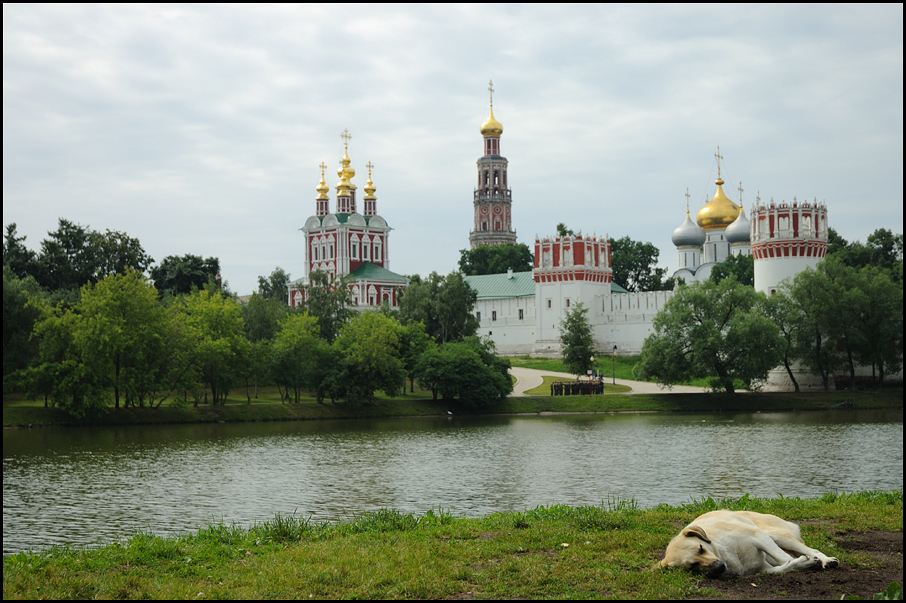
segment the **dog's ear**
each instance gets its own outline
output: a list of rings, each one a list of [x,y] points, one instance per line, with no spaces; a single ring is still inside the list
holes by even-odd
[[[696,537],[707,543],[711,543],[711,541],[708,537],[705,532],[701,527],[695,526],[690,526],[683,532],[683,536],[688,537]]]

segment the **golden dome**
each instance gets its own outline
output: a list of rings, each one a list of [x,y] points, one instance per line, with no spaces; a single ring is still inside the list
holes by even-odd
[[[501,123],[494,118],[493,111],[493,105],[491,105],[489,118],[481,126],[480,131],[483,137],[500,137],[503,131],[503,127]]]
[[[713,198],[698,211],[696,221],[699,226],[706,230],[721,229],[725,228],[734,222],[739,215],[741,207],[737,205],[727,198],[721,187],[725,182],[719,177],[715,182],[717,186],[717,190]]]
[[[329,199],[328,194],[329,188],[325,181],[324,174],[324,170],[326,167],[322,161],[321,168],[322,166],[321,177],[319,184],[316,188],[318,192],[316,199],[318,200]]]
[[[376,199],[374,193],[376,190],[371,177],[371,173],[372,165],[370,161],[367,165],[369,174],[368,179],[364,188],[365,194],[365,199]]]

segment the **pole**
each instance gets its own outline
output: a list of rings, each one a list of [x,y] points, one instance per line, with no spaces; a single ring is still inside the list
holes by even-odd
[[[612,375],[613,385],[615,385],[615,360],[617,352],[617,347],[615,344],[613,349],[612,364]]]

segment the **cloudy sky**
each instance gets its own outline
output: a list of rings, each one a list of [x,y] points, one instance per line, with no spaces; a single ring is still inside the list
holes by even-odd
[[[472,225],[472,194],[482,142],[478,129],[488,114],[488,80],[494,79],[495,116],[503,123],[502,152],[509,160],[515,230],[521,243],[554,232],[558,221],[585,232],[650,241],[660,248],[662,266],[677,268],[670,233],[683,221],[688,187],[693,213],[713,194],[718,145],[724,158],[725,191],[736,201],[739,181],[747,211],[755,200],[817,199],[828,203],[830,224],[848,239],[863,239],[880,226],[903,232],[903,5],[711,6],[260,6],[47,6],[3,4],[3,214],[35,250],[60,216],[98,230],[116,229],[138,238],[154,259],[189,253],[220,258],[224,277],[238,294],[250,293],[278,265],[297,277],[303,276],[302,224],[314,211],[320,162],[329,164],[328,184],[335,185],[344,128],[352,134],[349,150],[360,191],[372,161],[380,213],[394,229],[389,243],[391,270],[404,274],[453,271]]]

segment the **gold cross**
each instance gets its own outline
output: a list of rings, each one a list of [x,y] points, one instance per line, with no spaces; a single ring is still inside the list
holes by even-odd
[[[739,193],[739,205],[742,206],[742,194],[744,191],[743,187],[742,189],[741,181],[740,181],[738,189]]]
[[[489,85],[488,89],[490,93],[490,104],[493,105],[493,84],[492,80],[489,80]]]
[[[328,166],[322,161],[319,165],[318,167],[321,169],[322,173],[322,177],[324,176],[324,172],[327,168]]]
[[[373,168],[374,167],[370,161],[365,166],[369,171],[369,177],[371,174],[371,172]]]
[[[348,133],[348,129],[344,129],[343,134],[342,132],[341,137],[344,141],[344,148],[348,147],[348,141],[353,137]]]
[[[688,187],[687,188],[685,195],[685,196],[687,200],[687,217],[689,214],[689,203],[690,195]]]
[[[718,177],[720,180],[721,176],[721,171],[720,162],[723,158],[720,154],[719,149],[719,145],[717,148],[717,152],[715,155],[718,165]]]

